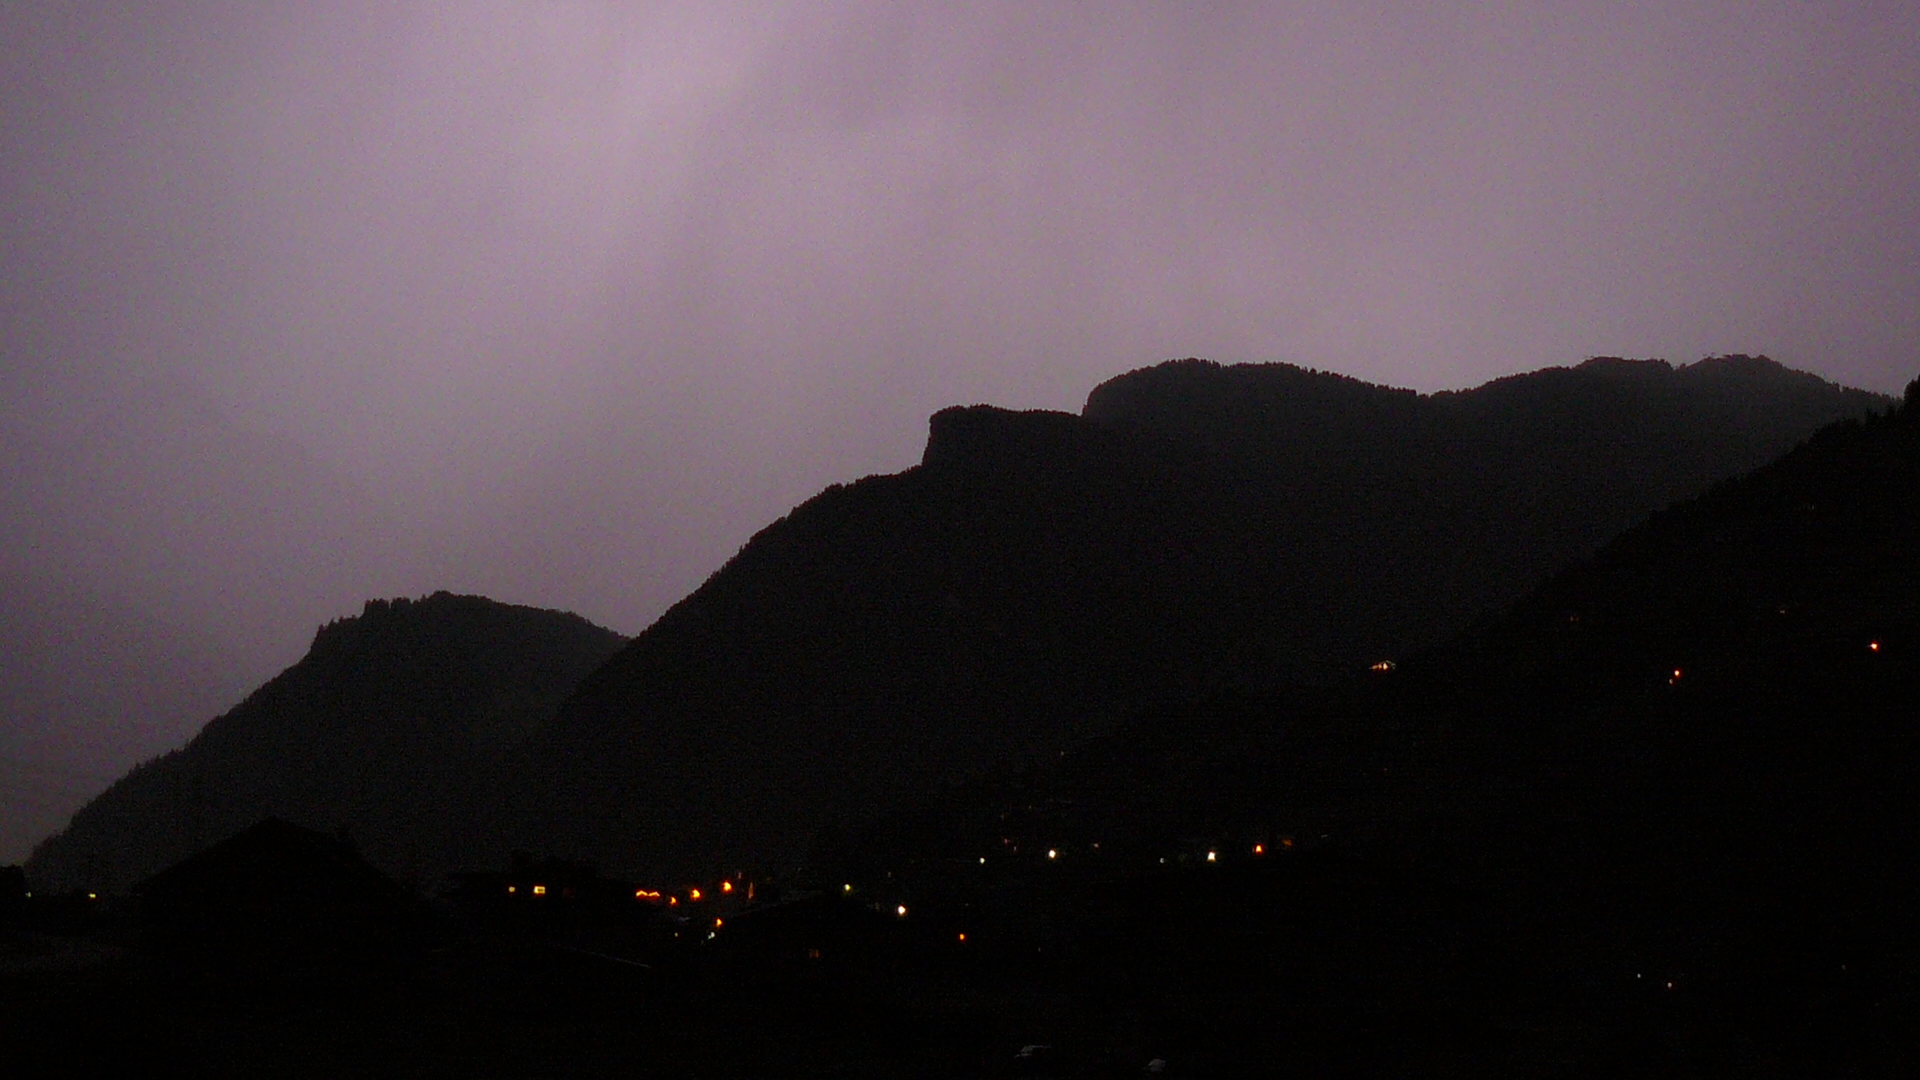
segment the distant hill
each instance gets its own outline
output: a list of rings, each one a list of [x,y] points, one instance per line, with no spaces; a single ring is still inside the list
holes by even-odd
[[[66,831],[39,844],[26,867],[38,887],[124,887],[268,816],[350,836],[373,864],[431,885],[458,855],[468,817],[504,754],[547,719],[579,680],[622,645],[622,637],[572,615],[441,593],[419,600],[369,601],[361,615],[319,629],[305,657],[208,725],[183,748],[136,767],[77,813]]]
[[[821,825],[863,821],[875,808],[1061,751],[1143,712],[1236,686],[1251,691],[1328,678],[1442,640],[1664,504],[1778,456],[1821,425],[1885,406],[1890,399],[1834,386],[1760,358],[1730,357],[1687,366],[1608,359],[1501,380],[1471,391],[1425,396],[1283,365],[1227,367],[1190,359],[1132,373],[1095,389],[1082,416],[969,407],[936,413],[921,467],[829,489],[757,535],[738,556],[586,681],[552,724],[516,753],[498,833],[642,874],[703,873],[740,862],[790,867]]]

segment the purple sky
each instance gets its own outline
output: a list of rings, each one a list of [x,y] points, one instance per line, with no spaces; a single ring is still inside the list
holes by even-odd
[[[1299,363],[1427,390],[1599,355],[1763,354],[1853,385],[1895,392],[1920,369],[1920,15],[1907,2],[1618,4],[807,4],[201,3],[86,4],[21,1],[0,9],[0,415],[8,580],[47,582],[230,653],[222,685],[247,686],[299,656],[314,626],[376,595],[455,589],[572,610],[635,633],[772,519],[825,484],[916,463],[928,413],[953,402],[1076,409],[1097,381],[1172,356]],[[0,755],[60,757],[71,775],[116,771],[191,731],[175,722],[104,751],[54,712],[0,716]]]

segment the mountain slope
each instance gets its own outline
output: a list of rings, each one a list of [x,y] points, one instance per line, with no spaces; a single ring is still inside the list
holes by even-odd
[[[1228,686],[1260,687],[1325,677],[1439,639],[1670,499],[1780,453],[1821,423],[1885,403],[1758,360],[1735,358],[1674,369],[1660,362],[1600,361],[1508,379],[1471,392],[1425,397],[1280,365],[1224,368],[1196,360],[1165,364],[1097,388],[1083,417],[971,407],[936,414],[921,467],[828,490],[756,536],[736,558],[589,679],[552,725],[518,755],[501,833],[647,874],[700,873],[743,862],[790,867],[820,825],[868,818],[876,807],[1065,748],[1136,713]]]
[[[1011,845],[1087,852],[1096,840],[1115,866],[1208,844],[1234,849],[1264,836],[1331,837],[1348,848],[1455,879],[1540,890],[1544,907],[1574,896],[1683,908],[1707,895],[1816,911],[1828,922],[1873,916],[1885,932],[1920,898],[1910,869],[1920,850],[1920,741],[1914,738],[1914,703],[1920,700],[1920,382],[1895,414],[1831,425],[1778,461],[1661,512],[1453,642],[1338,686],[1271,697],[1231,694],[1163,711],[1042,767],[982,784],[861,838],[844,872],[884,867],[910,877]]]
[[[27,866],[41,887],[123,887],[267,816],[351,834],[371,861],[394,872],[428,881],[458,858],[468,818],[501,756],[547,718],[578,681],[620,646],[622,638],[572,615],[441,593],[420,600],[370,601],[361,615],[321,627],[306,657],[209,724],[187,746],[137,767],[76,814],[67,830],[39,845]]]

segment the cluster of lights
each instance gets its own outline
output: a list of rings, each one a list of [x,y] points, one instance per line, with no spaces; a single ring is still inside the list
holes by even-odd
[[[677,906],[681,901],[681,897],[658,890],[639,888],[634,891],[634,899],[655,903],[663,901],[670,906]],[[742,883],[748,900],[753,900],[754,890],[751,882],[738,883],[733,879],[722,879],[717,886],[717,893],[729,896],[741,890]],[[709,893],[696,886],[687,888],[685,899],[691,903],[698,903],[710,899]]]

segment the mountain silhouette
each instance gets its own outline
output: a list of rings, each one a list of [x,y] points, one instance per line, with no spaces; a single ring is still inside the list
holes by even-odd
[[[1599,910],[1608,932],[1666,933],[1719,920],[1717,934],[1768,926],[1797,940],[1899,936],[1920,893],[1912,859],[1920,847],[1920,797],[1909,780],[1920,761],[1911,726],[1920,690],[1920,381],[1897,410],[1829,426],[1777,461],[1662,511],[1447,644],[1329,687],[1265,695],[1230,692],[1161,710],[1047,764],[989,779],[865,831],[830,853],[833,872],[936,882],[985,853],[1010,864],[1016,851],[1067,850],[1120,872],[1207,849],[1243,852],[1254,844],[1331,842],[1375,860],[1461,883],[1529,895],[1534,911]]]
[[[492,831],[523,846],[549,846],[639,875],[706,874],[741,864],[790,868],[822,826],[857,824],[882,807],[1061,752],[1134,716],[1234,687],[1253,692],[1321,680],[1443,640],[1662,505],[1775,457],[1830,420],[1864,414],[1890,399],[1836,387],[1761,358],[1725,357],[1675,369],[1664,362],[1597,359],[1448,394],[1420,395],[1284,365],[1226,367],[1190,359],[1135,372],[1095,389],[1082,415],[966,407],[936,413],[920,467],[830,488],[758,534],[734,559],[589,678],[550,725],[516,750]]]
[[[1829,426],[1777,461],[1664,510],[1446,644],[1326,686],[1265,694],[1237,689],[1161,709],[1051,761],[990,777],[821,844],[815,875],[963,916],[975,940],[1013,939],[1041,969],[1137,1015],[1183,1015],[1208,1027],[1214,1053],[1255,1063],[1314,1057],[1316,1039],[1337,1041],[1336,1061],[1366,1060],[1376,1039],[1412,1030],[1417,1058],[1469,1030],[1560,1063],[1553,1074],[1909,1074],[1916,1063],[1920,808],[1914,702],[1920,699],[1920,381],[1897,410]]]
[[[204,728],[185,747],[142,764],[81,809],[64,832],[40,843],[26,866],[38,887],[120,889],[268,816],[351,837],[370,861],[394,874],[431,884],[460,857],[465,822],[506,752],[545,720],[582,677],[619,648],[623,638],[573,615],[441,592],[419,600],[369,601],[360,615],[320,627],[306,656]]]

